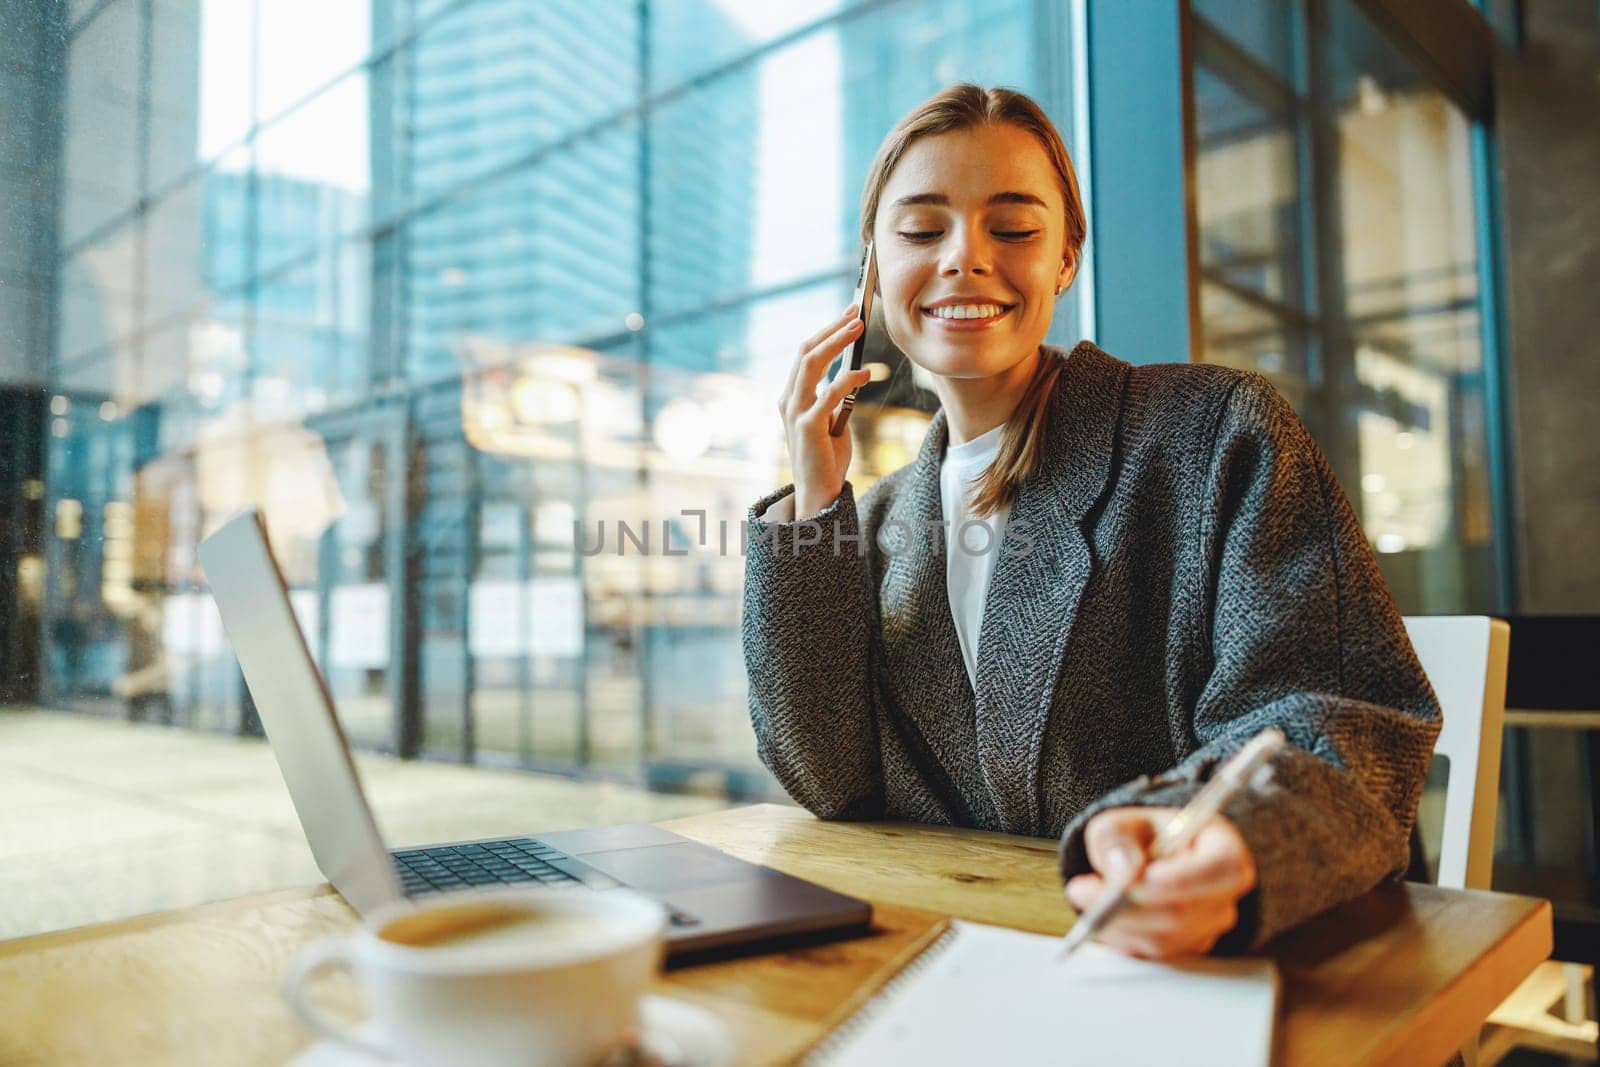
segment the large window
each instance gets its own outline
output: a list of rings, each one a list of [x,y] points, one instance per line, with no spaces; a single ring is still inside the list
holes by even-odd
[[[1292,400],[1334,465],[1404,611],[1422,614],[1486,610],[1495,603],[1485,370],[1470,123],[1457,107],[1367,21],[1353,0],[1192,0],[1193,93],[1203,358],[1261,372]]]
[[[1016,86],[1039,97],[1071,139],[1061,12],[1024,0],[781,3],[474,0],[113,0],[56,11],[63,61],[32,114],[62,122],[60,183],[30,192],[54,234],[48,386],[43,698],[50,703],[224,731],[255,726],[195,558],[196,541],[245,504],[264,509],[301,623],[356,744],[447,759],[600,773],[686,786],[766,791],[749,728],[738,629],[742,576],[738,528],[747,505],[788,478],[775,398],[797,345],[844,302],[854,275],[859,185],[879,139],[906,108],[954,79]],[[871,356],[883,372],[854,421],[860,485],[910,460],[933,404],[886,343]],[[1063,301],[1050,340],[1077,338],[1071,303]]]

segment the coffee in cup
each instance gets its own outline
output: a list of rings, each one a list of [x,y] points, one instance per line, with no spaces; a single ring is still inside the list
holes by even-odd
[[[354,935],[311,943],[302,950],[285,974],[284,990],[289,1003],[310,1028],[327,1038],[411,1065],[562,1065],[599,1063],[622,1047],[638,1029],[640,999],[663,957],[666,911],[659,903],[627,890],[531,889],[455,892],[376,910]],[[369,1007],[374,1038],[320,1012],[307,996],[306,983],[319,972],[339,964],[350,968]]]
[[[519,950],[536,944],[539,952],[552,958],[594,950],[597,936],[604,937],[610,931],[598,930],[593,915],[555,910],[521,899],[470,899],[442,906],[429,907],[398,916],[377,931],[377,937],[395,945],[451,951],[488,949],[492,952]]]

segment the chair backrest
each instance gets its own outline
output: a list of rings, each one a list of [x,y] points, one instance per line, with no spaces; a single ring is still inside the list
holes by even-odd
[[[1505,621],[1485,616],[1405,617],[1406,629],[1423,668],[1438,697],[1444,722],[1434,750],[1449,762],[1437,884],[1452,888],[1489,889],[1494,848],[1510,628]]]

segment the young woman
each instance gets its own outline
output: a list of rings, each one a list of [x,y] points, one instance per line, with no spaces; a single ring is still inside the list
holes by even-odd
[[[1083,342],[1069,352],[1042,343],[1057,299],[1073,280],[1085,236],[1085,212],[1061,137],[1036,103],[1016,92],[958,84],[928,100],[899,123],[878,150],[862,195],[861,238],[875,240],[883,321],[899,350],[932,374],[940,403],[917,458],[856,499],[847,476],[852,439],[828,435],[829,417],[866,372],[822,380],[827,367],[864,327],[851,309],[804,342],[780,402],[796,481],[753,506],[742,637],[760,757],[795,799],[822,818],[913,820],[1059,838],[1067,899],[1084,910],[1118,869],[1141,865],[1154,832],[1225,757],[1270,724],[1285,731],[1291,746],[1274,760],[1273,785],[1235,800],[1183,854],[1149,864],[1131,907],[1105,929],[1100,940],[1139,956],[1168,957],[1247,949],[1406,868],[1410,828],[1441,715],[1361,530],[1324,459],[1290,408],[1262,377],[1206,364],[1130,366]]]

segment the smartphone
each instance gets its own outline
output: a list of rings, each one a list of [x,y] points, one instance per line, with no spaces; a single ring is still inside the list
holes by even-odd
[[[877,272],[873,241],[869,240],[864,247],[857,277],[854,299],[864,328],[843,356],[837,374],[845,374],[859,370],[863,364],[877,284]],[[829,427],[830,436],[840,436],[844,431],[855,402],[855,393],[853,391],[844,398]]]

